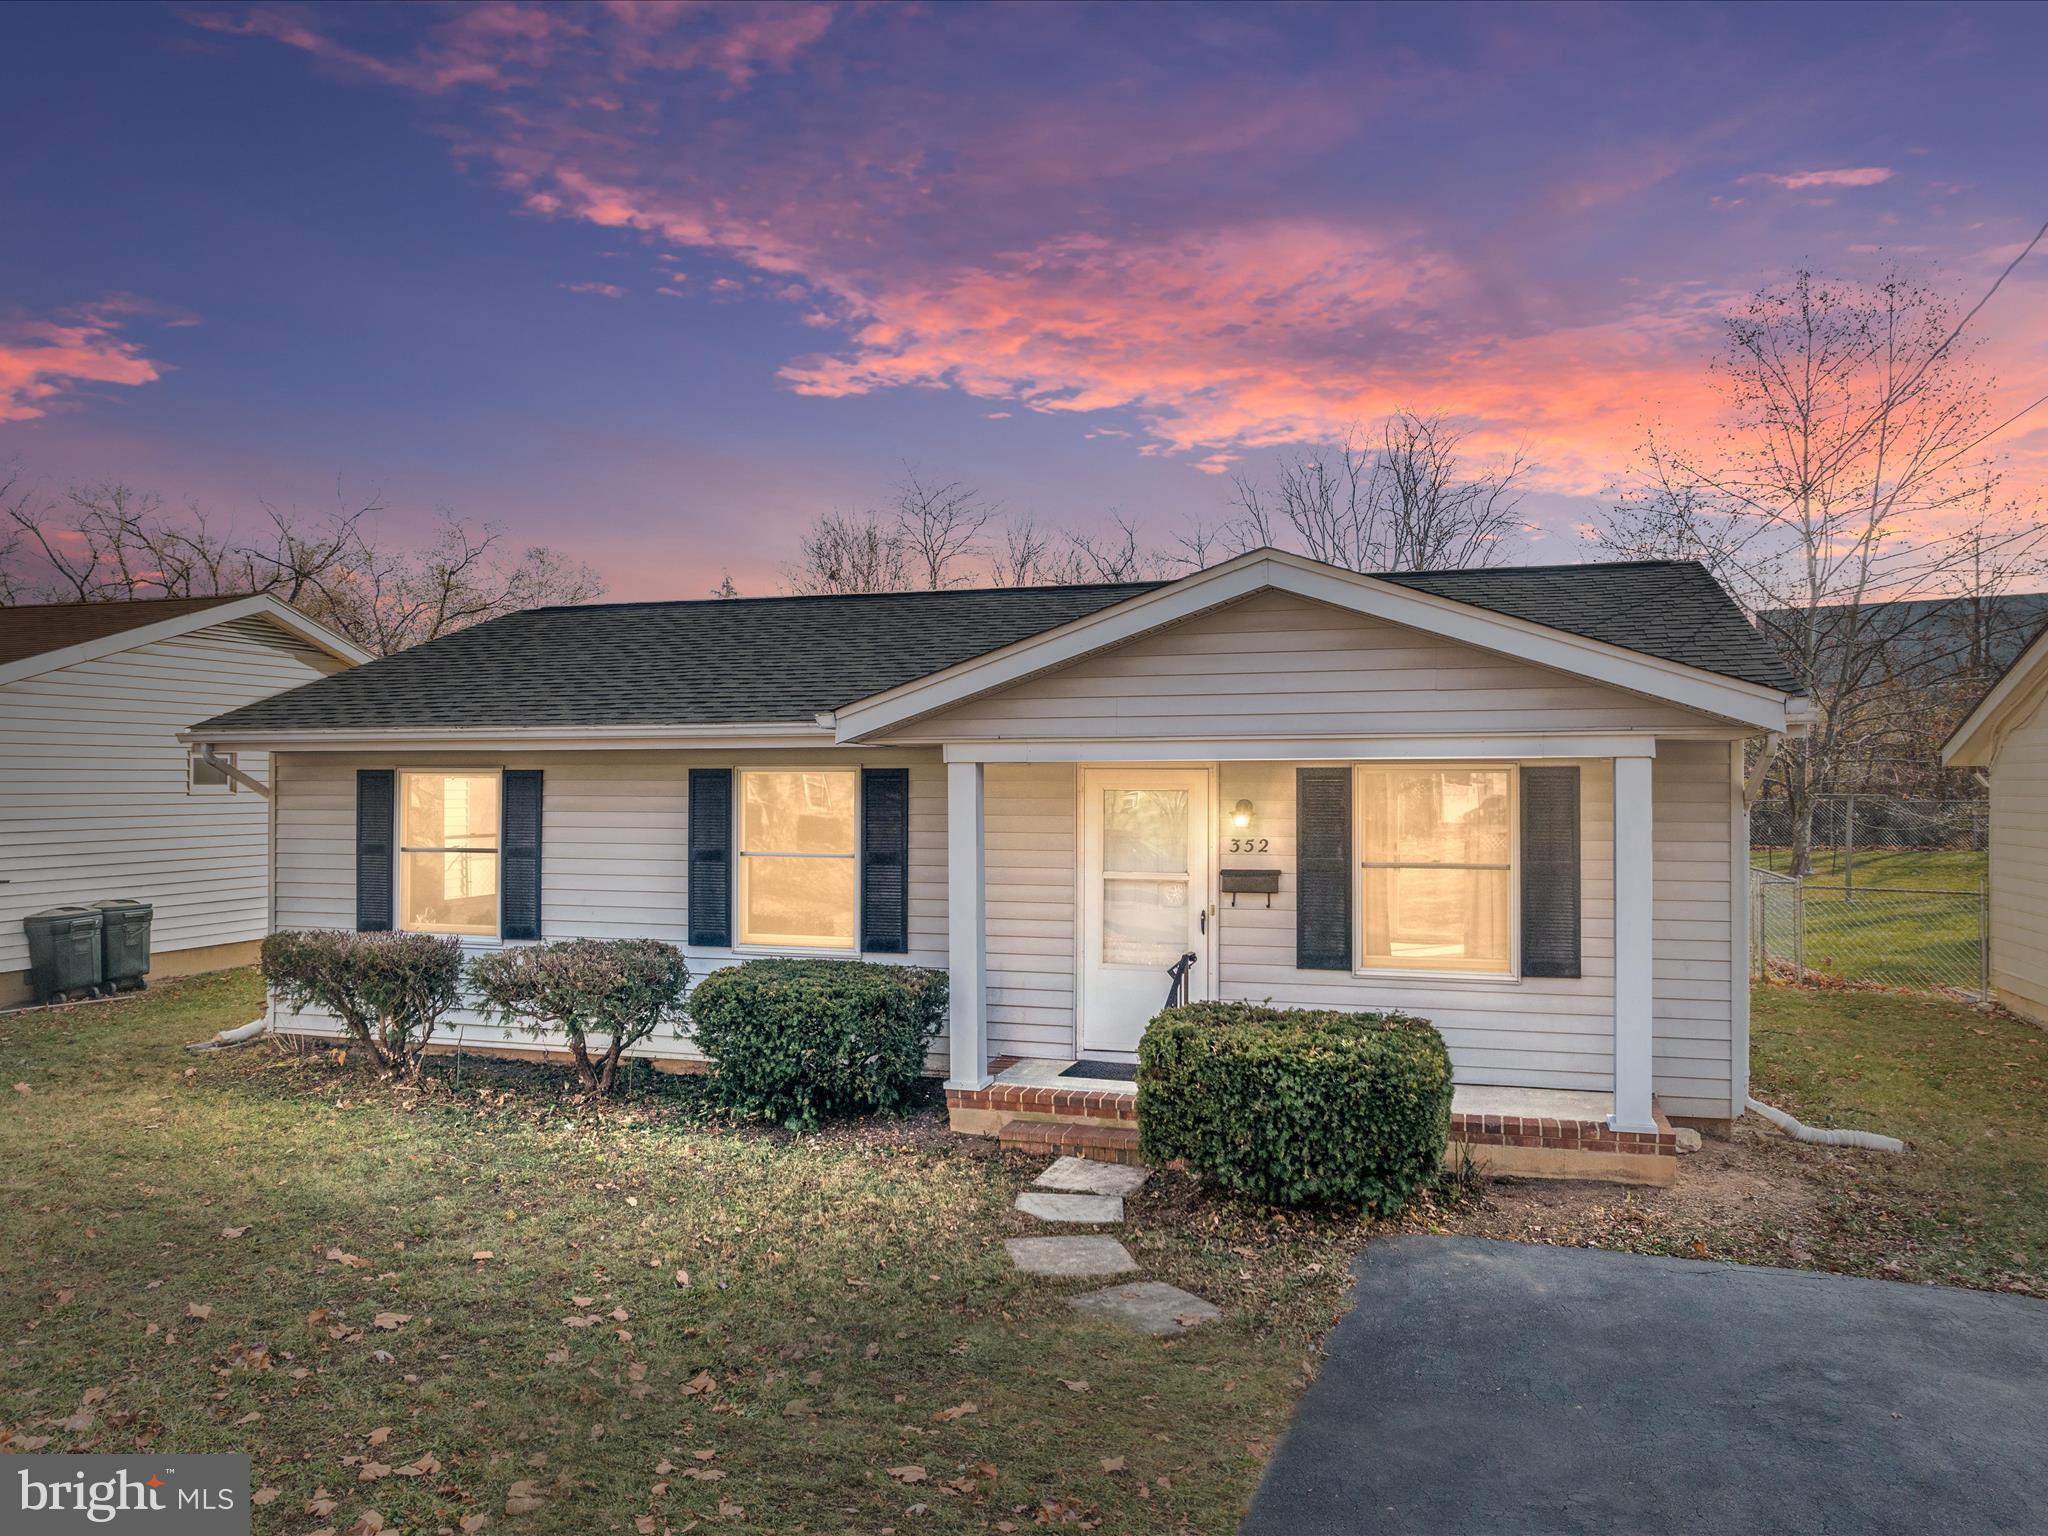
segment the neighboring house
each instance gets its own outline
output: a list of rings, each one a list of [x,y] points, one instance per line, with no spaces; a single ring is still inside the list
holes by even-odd
[[[2048,1024],[2048,708],[2048,629],[2041,630],[1942,747],[1943,766],[1978,770],[1989,780],[1989,972],[1992,994],[1998,1002],[2037,1023]]]
[[[1444,1033],[1461,1083],[1456,1133],[1503,1166],[1650,1164],[1668,1178],[1669,1115],[1723,1126],[1744,1109],[1747,1057],[1744,741],[1799,727],[1802,715],[1782,665],[1701,566],[1666,562],[1365,576],[1266,549],[1170,583],[589,606],[522,612],[204,722],[187,739],[223,750],[274,752],[277,925],[456,932],[480,947],[538,937],[649,935],[684,946],[696,973],[760,954],[862,955],[950,969],[951,1029],[936,1045],[956,1126],[1026,1139],[1074,1116],[1130,1139],[1128,1065],[1183,956],[1188,996],[1420,1012]],[[526,1043],[462,1014],[465,1047]],[[331,1020],[278,1013],[280,1029],[332,1034]],[[641,1047],[656,1058],[694,1056],[681,1035]]]
[[[125,897],[153,903],[153,977],[248,963],[268,926],[268,808],[258,786],[268,771],[260,750],[225,755],[225,766],[194,762],[178,735],[196,716],[244,705],[368,659],[366,653],[272,598],[244,596],[0,607],[0,1008],[28,1001],[25,915],[49,907]]]

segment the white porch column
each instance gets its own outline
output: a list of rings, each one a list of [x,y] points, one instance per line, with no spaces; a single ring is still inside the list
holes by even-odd
[[[1653,757],[1625,756],[1613,759],[1614,797],[1614,1112],[1609,1121],[1611,1128],[1622,1131],[1653,1131],[1652,1080]]]
[[[949,995],[950,1066],[946,1087],[973,1090],[989,1085],[986,1006],[986,900],[984,766],[979,762],[953,762],[947,764]]]

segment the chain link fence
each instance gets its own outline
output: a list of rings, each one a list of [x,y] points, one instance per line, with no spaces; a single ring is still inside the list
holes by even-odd
[[[1940,993],[1975,1002],[1988,1001],[1988,887],[1973,891],[1833,885],[1798,881],[1762,868],[1751,870],[1751,951],[1757,979],[1805,984],[1832,979]]]

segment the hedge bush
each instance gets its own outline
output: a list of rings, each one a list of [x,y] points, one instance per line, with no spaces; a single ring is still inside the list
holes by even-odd
[[[394,1076],[418,1081],[427,1045],[440,1018],[458,1003],[462,964],[460,942],[457,938],[404,933],[306,930],[273,933],[262,942],[261,967],[268,987],[292,1009],[317,1008],[336,1017],[379,1066]]]
[[[904,1109],[923,1070],[927,1046],[944,1025],[947,1003],[945,973],[913,967],[852,961],[762,959],[711,972],[688,1000],[694,1038],[716,1068],[713,1095],[725,1107],[803,1130],[836,1116]]]
[[[1244,1004],[1199,1003],[1164,1010],[1146,1029],[1139,1047],[1137,1106],[1142,1155],[1148,1163],[1178,1159],[1234,1190],[1273,1205],[1352,1204],[1383,1214],[1394,1214],[1435,1174],[1447,1142],[1453,1074],[1444,1041],[1427,1020],[1400,1014],[1286,1010]]]
[[[481,1012],[537,1038],[564,1036],[581,1085],[601,1093],[611,1093],[623,1053],[680,1013],[690,975],[683,955],[675,946],[652,939],[576,939],[537,945],[523,945],[480,955],[469,963],[468,982]],[[606,1038],[601,1063],[593,1062],[589,1042],[594,1035]]]

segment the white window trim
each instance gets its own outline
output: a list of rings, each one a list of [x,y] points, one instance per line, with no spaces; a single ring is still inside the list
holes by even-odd
[[[224,774],[221,784],[201,784],[195,779],[199,766],[210,766],[201,751],[196,748],[188,752],[186,793],[191,796],[209,796],[238,793],[239,785],[232,774]],[[230,768],[238,767],[238,754],[234,752],[214,752],[213,758]]]
[[[466,946],[502,946],[503,899],[502,826],[503,804],[502,768],[448,768],[399,769],[395,786],[393,914],[392,931],[456,938]],[[407,780],[425,776],[493,777],[497,778],[500,825],[490,852],[497,863],[499,882],[498,898],[493,904],[493,925],[490,934],[459,932],[443,929],[409,927],[402,921],[406,908],[406,853],[411,852],[483,852],[479,849],[443,849],[409,845],[404,841]]]
[[[731,820],[733,851],[731,953],[749,956],[838,959],[859,958],[863,953],[860,872],[864,859],[863,777],[860,764],[759,763],[737,765],[733,772]],[[745,942],[740,938],[745,925],[745,859],[750,856],[745,846],[745,776],[750,773],[820,773],[851,774],[854,779],[854,848],[852,854],[788,854],[763,852],[755,856],[852,861],[855,871],[852,944],[840,947],[779,945]]]
[[[1386,760],[1352,765],[1352,873],[1354,976],[1362,980],[1502,987],[1521,985],[1521,864],[1519,763],[1476,760]],[[1364,773],[1391,769],[1464,771],[1502,770],[1508,778],[1508,966],[1501,970],[1373,967],[1365,964],[1365,894],[1364,823],[1360,808]],[[1374,867],[1427,867],[1375,863]],[[1446,867],[1498,868],[1490,866],[1441,866]]]

